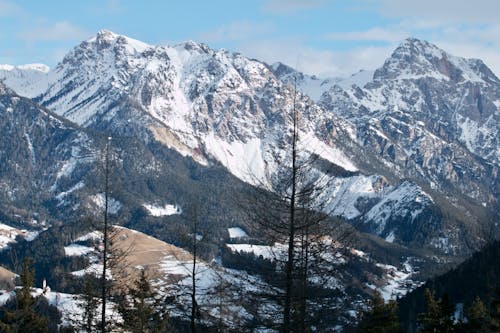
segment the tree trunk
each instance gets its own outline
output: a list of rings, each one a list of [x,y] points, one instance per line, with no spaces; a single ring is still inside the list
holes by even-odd
[[[106,312],[106,276],[107,264],[108,242],[108,210],[109,188],[109,147],[111,138],[108,135],[106,145],[105,168],[105,199],[104,206],[105,204],[104,215],[103,246],[103,259],[102,282],[102,295],[101,326],[101,332],[105,333],[106,329],[106,322],[105,318]]]
[[[286,265],[285,290],[285,297],[283,321],[283,333],[288,333],[291,329],[291,309],[293,286],[294,259],[295,225],[296,202],[297,170],[297,137],[298,137],[296,105],[296,94],[295,92],[293,102],[293,125],[292,148],[292,169],[291,190],[289,214],[289,219],[288,252]]]

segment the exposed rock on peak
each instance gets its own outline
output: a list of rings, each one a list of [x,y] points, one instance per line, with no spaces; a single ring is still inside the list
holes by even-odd
[[[414,38],[408,38],[399,45],[392,54],[385,62],[384,65],[375,72],[374,79],[380,80],[389,79],[413,79],[421,77],[433,78],[437,80],[441,80],[450,81],[456,83],[462,83],[467,81],[480,82],[499,82],[498,78],[483,64],[481,60],[473,59],[466,59],[453,56],[444,51],[431,43]]]

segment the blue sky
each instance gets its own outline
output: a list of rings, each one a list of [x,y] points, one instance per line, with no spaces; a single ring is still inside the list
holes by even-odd
[[[40,62],[54,67],[66,52],[101,29],[106,29],[155,45],[172,44],[188,40],[203,42],[214,48],[223,48],[268,62],[282,61],[307,73],[323,76],[345,76],[362,69],[376,69],[403,39],[411,36],[427,40],[455,55],[482,59],[496,74],[500,75],[500,1],[494,0],[327,0],[186,0],[179,1],[167,0],[67,0],[63,1],[47,0],[0,0],[0,63],[15,65]]]

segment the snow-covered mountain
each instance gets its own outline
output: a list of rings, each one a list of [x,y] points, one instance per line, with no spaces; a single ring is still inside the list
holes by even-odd
[[[46,85],[46,80],[50,69],[48,66],[41,64],[29,64],[25,65],[16,66],[6,65],[0,65],[0,77],[6,85],[15,91],[21,91],[23,95],[30,98],[38,95]],[[40,83],[38,85],[34,84],[36,82]]]
[[[319,104],[350,121],[356,128],[356,138],[362,145],[372,147],[383,161],[395,169],[402,176],[423,181],[432,188],[450,195],[462,194],[493,211],[498,207],[498,168],[500,164],[500,147],[498,139],[500,116],[500,81],[480,60],[455,57],[429,43],[415,39],[407,39],[394,51],[381,68],[376,70],[372,81],[361,87],[355,86],[345,89],[336,85],[321,96]]]
[[[323,94],[335,86],[338,86],[345,89],[349,88],[353,85],[362,87],[373,79],[374,71],[362,70],[345,78],[338,77],[328,78],[320,78],[315,75],[308,75],[300,72],[293,68],[282,63],[277,62],[272,65],[271,69],[280,80],[292,86],[297,86],[297,89],[301,91],[310,97],[315,101],[319,100]]]
[[[123,136],[139,138],[145,143],[158,142],[206,166],[220,164],[241,180],[253,184],[272,184],[279,167],[286,164],[288,156],[284,149],[289,141],[292,121],[291,110],[295,104],[301,115],[299,132],[303,149],[318,155],[327,164],[341,170],[335,179],[331,177],[324,197],[328,201],[329,210],[352,220],[362,220],[366,229],[391,241],[420,244],[422,238],[429,244],[438,244],[442,233],[442,213],[429,191],[440,190],[450,183],[459,188],[457,171],[451,167],[461,161],[461,150],[450,147],[425,126],[420,130],[421,120],[411,118],[406,125],[400,118],[399,100],[391,97],[399,94],[395,86],[381,88],[381,82],[423,82],[429,77],[436,81],[436,72],[427,73],[421,66],[411,71],[402,70],[398,80],[393,80],[398,65],[393,62],[405,48],[403,44],[382,68],[373,73],[361,72],[349,79],[320,81],[312,77],[302,77],[297,86],[305,91],[314,83],[314,98],[321,93],[319,105],[304,93],[296,92],[291,84],[293,70],[281,64],[270,65],[222,50],[212,50],[207,45],[188,42],[173,46],[153,46],[107,31],[101,31],[71,50],[56,68],[38,77],[9,76],[10,83],[18,88],[18,94],[33,97],[38,102],[58,114],[82,126]],[[490,177],[496,177],[495,168],[476,161],[476,157],[463,165],[473,165],[469,170],[460,165],[475,192],[474,198],[490,202],[483,190]],[[453,75],[455,81],[465,86],[473,79],[485,78],[485,84],[495,84],[499,80],[478,63],[473,64],[484,72],[482,76],[464,72],[463,83]],[[450,165],[441,165],[442,156],[435,156],[436,148],[445,156],[451,154]],[[392,124],[392,133],[384,133],[385,123]],[[476,183],[471,179],[484,174],[484,178]],[[435,117],[429,116],[428,123],[436,125]],[[413,59],[400,55],[400,59],[413,63]],[[492,143],[495,139],[489,135],[485,140]],[[428,94],[440,94],[428,88]],[[484,128],[488,128],[494,119],[488,121]],[[355,84],[365,84],[364,90]],[[403,183],[400,178],[411,178]],[[410,39],[407,44],[418,43]]]

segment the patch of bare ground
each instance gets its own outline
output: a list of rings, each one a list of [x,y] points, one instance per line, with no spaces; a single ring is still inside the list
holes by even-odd
[[[112,273],[115,279],[124,285],[130,286],[136,279],[141,269],[144,269],[147,275],[150,280],[161,280],[165,282],[171,282],[177,279],[179,276],[167,274],[161,270],[161,263],[166,257],[174,258],[179,261],[188,262],[192,260],[192,255],[187,251],[140,232],[120,227],[115,227],[113,232],[112,241],[112,253],[117,254],[118,258],[115,265],[111,266]]]
[[[1,266],[0,267],[0,289],[8,289],[14,286],[14,281],[13,281],[16,275],[16,274],[8,270]]]

